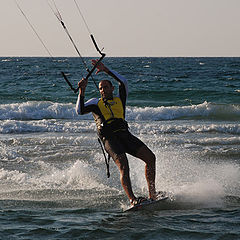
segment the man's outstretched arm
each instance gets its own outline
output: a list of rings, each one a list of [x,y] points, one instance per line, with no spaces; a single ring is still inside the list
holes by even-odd
[[[100,72],[104,72],[111,76],[112,77],[118,82],[119,82],[120,86],[119,93],[121,95],[125,95],[126,99],[128,95],[128,83],[126,79],[122,76],[116,72],[111,70],[108,68],[101,62],[97,63],[99,62],[96,60],[92,60],[92,64],[94,65],[97,64],[97,70],[96,74],[98,74]]]

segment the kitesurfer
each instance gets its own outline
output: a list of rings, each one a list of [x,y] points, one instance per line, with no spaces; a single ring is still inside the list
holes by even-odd
[[[128,82],[124,77],[106,67],[103,63],[96,60],[92,60],[92,64],[97,68],[97,73],[104,72],[116,80],[119,84],[119,92],[118,96],[113,96],[114,87],[110,80],[102,80],[99,84],[99,89],[101,96],[98,100],[96,97],[85,102],[84,98],[88,80],[83,78],[78,84],[79,89],[79,93],[76,105],[76,112],[79,114],[86,114],[92,112],[95,121],[97,126],[97,131],[106,151],[112,158],[118,167],[120,172],[120,178],[122,186],[126,193],[132,205],[135,205],[146,199],[142,197],[136,197],[133,192],[129,172],[129,165],[126,153],[142,160],[145,162],[145,176],[147,181],[149,193],[149,198],[155,200],[156,198],[155,184],[156,160],[154,153],[139,139],[129,132],[128,125],[125,119],[126,102],[128,94]]]

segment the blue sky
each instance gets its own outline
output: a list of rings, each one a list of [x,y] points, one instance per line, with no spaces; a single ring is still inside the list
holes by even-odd
[[[107,56],[154,56],[158,57],[175,56],[240,56],[240,33],[239,29],[240,17],[239,11],[240,7],[240,0],[234,0],[114,0],[76,0],[78,3],[91,31],[94,35],[100,47],[104,47]],[[1,39],[0,56],[48,56],[48,54],[16,6],[15,0],[1,0],[0,17]],[[17,0],[23,10],[53,56],[77,56],[77,55],[68,38],[48,5],[52,0]],[[67,27],[83,56],[97,56],[96,52],[90,39],[89,34],[78,12],[73,0],[55,0]]]

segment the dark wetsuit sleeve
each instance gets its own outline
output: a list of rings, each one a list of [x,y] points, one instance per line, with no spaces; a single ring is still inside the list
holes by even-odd
[[[119,96],[122,102],[124,109],[124,114],[125,116],[126,102],[128,95],[128,83],[127,79],[126,79],[122,76],[116,72],[112,70],[109,70],[109,75],[113,77],[114,79],[118,81],[119,85]]]
[[[76,113],[81,115],[86,114],[91,112],[96,113],[99,111],[97,104],[98,103],[98,99],[94,98],[89,100],[85,103],[84,102],[84,97],[79,95],[78,94],[78,98],[76,104]]]

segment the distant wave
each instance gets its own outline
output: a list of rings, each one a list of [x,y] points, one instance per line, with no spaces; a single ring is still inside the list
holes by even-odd
[[[240,105],[228,104],[217,104],[205,102],[197,105],[186,106],[154,107],[127,107],[127,119],[131,121],[157,121],[166,120],[189,119],[207,119],[224,120],[235,121],[240,120]],[[83,116],[78,116],[75,111],[75,105],[70,103],[69,104],[49,102],[45,101],[41,102],[36,102],[29,102],[9,104],[4,104],[0,105],[0,120],[30,120],[53,119],[83,119],[87,120],[92,118],[91,113]]]
[[[126,115],[127,120],[134,121],[157,121],[166,120],[189,119],[196,119],[223,120],[236,121],[240,120],[240,105],[228,104],[218,104],[205,102],[197,105],[181,106],[172,106],[164,107],[166,106],[154,107],[128,107],[127,110]],[[75,105],[70,103],[69,104],[61,103],[57,103],[46,101],[39,102],[35,101],[29,101],[29,102],[10,104],[4,104],[0,105],[0,120],[31,120],[54,119],[83,119],[87,120],[92,119],[91,113],[83,116],[78,116],[75,112]]]
[[[157,108],[149,107],[142,108],[140,107],[127,107],[127,119],[132,130],[136,132],[141,132],[157,134],[168,133],[204,132],[214,132],[236,134],[240,134],[240,126],[239,122],[240,118],[240,106],[238,105],[216,104],[204,102],[203,104],[188,106],[156,107]],[[90,132],[94,133],[96,128],[91,114],[80,116],[75,113],[75,108],[74,104],[67,104],[48,102],[26,102],[24,103],[8,104],[0,105],[0,133],[4,134],[15,133],[44,132]],[[162,124],[158,121],[185,120],[206,120],[206,122],[202,124],[193,124],[189,121],[180,124]],[[217,124],[214,124],[213,120],[221,121]],[[224,122],[220,122],[227,119],[228,123]]]
[[[186,106],[154,107],[127,107],[127,119],[137,121],[157,121],[166,120],[189,119],[206,119],[227,120],[231,120],[235,121],[240,120],[240,105],[228,104],[217,104],[205,102],[197,105]],[[75,111],[75,105],[70,103],[69,104],[61,103],[57,103],[45,101],[41,102],[32,101],[32,102],[17,103],[11,104],[0,104],[0,120],[30,120],[53,119],[92,119],[91,113],[83,116],[78,116]]]
[[[46,101],[39,102],[35,101],[27,101],[29,102],[10,104],[4,104],[0,105],[0,120],[30,120],[53,119],[73,119],[77,117],[76,113],[75,112],[75,106],[72,104],[67,104],[57,103]]]
[[[95,133],[96,127],[94,121],[85,120],[77,121],[48,119],[50,120],[33,120],[29,121],[13,120],[4,120],[0,121],[0,134],[23,133],[33,133],[56,132],[79,133]],[[161,122],[150,122],[152,123],[128,121],[131,131],[137,134],[148,134],[157,135],[161,134],[196,133],[209,133],[207,132],[216,133],[224,133],[229,134],[240,135],[240,124],[234,122],[230,124],[225,124],[224,122],[220,124],[215,124],[207,122],[202,124],[191,124],[191,122],[178,124],[177,123],[165,124],[161,124]]]
[[[136,107],[129,108],[127,112],[128,119],[135,120],[153,120],[157,121],[162,120],[166,120],[189,119],[206,119],[213,120],[211,119],[220,120],[240,120],[240,105],[228,104],[218,104],[205,102],[197,105],[183,106],[175,106],[163,107],[165,106],[155,108],[149,107],[140,108]]]

